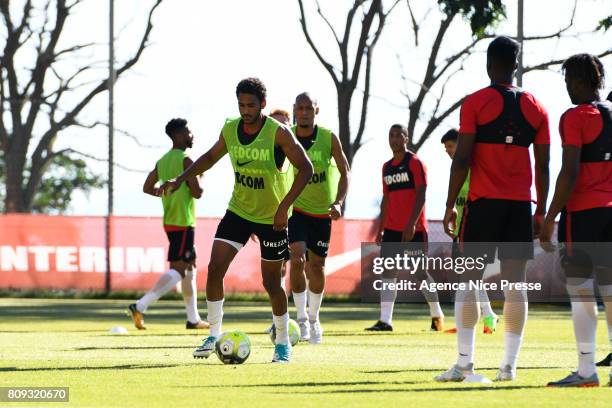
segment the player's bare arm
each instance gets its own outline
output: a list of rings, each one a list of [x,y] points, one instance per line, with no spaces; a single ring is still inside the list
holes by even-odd
[[[343,151],[339,138],[334,134],[332,134],[332,156],[335,161],[340,174],[340,178],[338,182],[338,189],[335,201],[332,204],[330,208],[330,217],[334,220],[336,220],[342,216],[342,206],[346,197],[350,180],[350,169],[348,161]]]
[[[173,180],[169,180],[162,185],[159,189],[163,192],[176,190],[181,184],[181,183],[206,171],[216,164],[220,158],[227,154],[227,149],[222,134],[221,134],[219,138],[211,148],[207,152],[202,155],[178,177]]]
[[[282,150],[291,164],[297,169],[297,174],[289,191],[279,205],[274,221],[274,230],[281,230],[287,227],[288,219],[287,213],[290,207],[304,189],[311,178],[313,173],[313,167],[303,148],[295,138],[291,131],[283,126],[278,128],[275,137],[275,142]]]
[[[414,236],[416,223],[420,216],[423,210],[425,205],[426,191],[426,185],[415,186],[415,201],[414,205],[413,210],[404,230],[402,235],[402,239],[405,243],[413,240]]]
[[[534,237],[539,237],[541,231],[542,225],[546,211],[546,206],[549,189],[550,175],[549,177],[550,144],[534,144],[535,170],[535,180],[537,196],[537,203],[534,218]]]
[[[381,202],[379,218],[378,219],[378,230],[376,236],[375,241],[379,246],[382,241],[382,237],[384,229],[384,223],[386,216],[388,208],[388,192],[383,192],[383,197]]]
[[[455,155],[454,154],[451,170],[448,193],[446,204],[446,209],[444,219],[444,229],[447,234],[452,234],[453,230],[451,224],[452,220],[456,217],[455,203],[460,191],[469,171],[470,161],[475,141],[475,134],[466,134],[464,133],[459,135],[458,142]]]
[[[543,243],[543,248],[550,252],[553,248],[549,244],[551,240],[556,216],[560,213],[565,206],[575,186],[578,177],[580,166],[580,156],[581,148],[570,145],[563,146],[562,162],[562,166],[556,182],[555,192],[548,212],[546,215],[542,229],[540,233],[540,242]]]
[[[145,193],[156,197],[160,195],[159,192],[160,190],[156,187],[156,183],[160,180],[157,173],[157,169],[155,167],[148,175],[144,183],[143,188],[143,192]]]
[[[187,184],[190,190],[191,196],[197,199],[201,198],[203,191],[199,181],[198,175],[187,180]],[[185,170],[189,168],[194,162],[188,157],[183,160],[184,161],[183,165]]]

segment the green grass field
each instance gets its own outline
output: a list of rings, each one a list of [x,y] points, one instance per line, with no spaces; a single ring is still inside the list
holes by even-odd
[[[607,387],[608,368],[599,370],[602,387],[594,389],[546,389],[543,384],[567,374],[574,366],[576,358],[569,310],[532,306],[519,365],[519,377],[516,382],[499,384],[437,384],[431,378],[450,366],[455,359],[455,335],[429,332],[426,305],[400,305],[395,315],[395,333],[366,334],[362,329],[377,319],[376,305],[348,304],[323,305],[322,320],[325,331],[324,345],[314,346],[302,343],[295,347],[292,363],[288,365],[270,365],[273,348],[268,336],[261,333],[270,323],[270,308],[264,303],[228,303],[225,312],[224,329],[240,328],[248,333],[253,343],[252,354],[243,366],[225,366],[214,356],[206,360],[194,360],[190,354],[207,332],[197,333],[184,330],[184,310],[180,301],[163,301],[153,306],[147,316],[148,331],[136,332],[124,312],[127,301],[91,300],[0,299],[0,386],[70,386],[70,406],[282,406],[400,406],[404,407],[565,406],[611,406],[612,388]],[[493,378],[502,355],[503,324],[495,335],[478,334],[476,361],[480,373]],[[600,314],[597,357],[603,357],[609,350],[605,323]],[[106,334],[116,324],[128,328],[130,335],[120,336]],[[445,312],[452,314],[451,306],[445,306]],[[29,405],[14,402],[12,406]],[[45,407],[61,403],[45,403]]]

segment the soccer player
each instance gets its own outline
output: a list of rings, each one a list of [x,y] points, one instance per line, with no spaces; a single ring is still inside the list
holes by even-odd
[[[556,216],[561,213],[558,231],[559,242],[566,243],[561,253],[566,280],[566,286],[571,302],[572,315],[578,355],[578,370],[558,381],[547,383],[552,387],[587,387],[599,385],[595,362],[597,315],[597,305],[594,294],[594,272],[597,277],[600,292],[608,312],[612,307],[612,255],[610,249],[612,241],[612,103],[600,99],[599,89],[603,88],[604,68],[599,58],[589,54],[580,54],[569,57],[563,64],[567,91],[574,106],[562,115],[559,126],[563,147],[562,165],[557,181],[552,203],[547,214],[540,239],[545,249],[550,249],[550,242]],[[610,384],[612,387],[612,372],[610,372]]]
[[[129,312],[137,329],[142,330],[146,329],[144,322],[144,314],[152,303],[156,301],[169,291],[180,281],[187,315],[186,329],[204,329],[209,327],[208,323],[201,320],[197,307],[196,264],[196,255],[194,243],[195,211],[195,199],[199,199],[202,194],[202,189],[196,177],[189,178],[179,186],[173,195],[161,195],[161,190],[155,186],[158,181],[164,182],[178,176],[193,163],[187,154],[185,149],[193,147],[193,137],[185,119],[177,118],[169,121],[165,127],[165,131],[172,141],[172,149],[159,159],[155,167],[148,175],[143,187],[143,192],[157,197],[161,196],[164,210],[164,229],[169,241],[168,260],[171,268],[161,276],[153,288],[134,304],[129,305]]]
[[[206,289],[210,334],[192,354],[197,358],[207,358],[213,353],[216,340],[221,333],[224,297],[223,278],[236,254],[247,242],[252,233],[259,238],[263,284],[270,298],[276,332],[276,342],[272,361],[282,363],[290,361],[292,351],[288,336],[287,296],[281,286],[281,269],[288,250],[287,224],[292,205],[312,176],[312,164],[290,130],[275,120],[261,114],[266,105],[266,87],[258,78],[248,78],[239,82],[236,92],[240,117],[227,120],[216,143],[179,177],[164,184],[161,188],[173,190],[184,181],[209,169],[228,152],[234,171],[234,190],[225,215],[218,226],[211,251]],[[288,179],[289,163],[297,169],[292,185]]]
[[[290,274],[291,286],[297,313],[297,323],[299,324],[301,340],[308,340],[312,344],[322,343],[323,330],[320,324],[319,315],[325,284],[325,259],[328,253],[332,221],[340,218],[349,183],[349,166],[338,137],[328,129],[315,123],[319,108],[317,100],[305,91],[297,96],[294,105],[294,116],[297,123],[292,129],[313,164],[314,172],[308,184],[294,203],[294,210],[289,222],[289,238],[291,262]],[[340,175],[339,180],[334,178],[334,159]]]
[[[463,216],[464,209],[467,199],[469,188],[469,181],[470,177],[469,172],[461,189],[455,205],[455,209],[457,213],[455,223],[455,227],[450,235],[453,240],[453,252],[457,253],[458,247],[458,234]],[[483,289],[479,291],[480,308],[483,318],[483,333],[488,334],[495,333],[498,317],[494,312],[491,307],[486,291]],[[452,160],[456,151],[457,142],[459,133],[457,129],[450,129],[441,137],[441,142],[444,146],[446,152]],[[456,329],[450,329],[445,332],[456,332]]]
[[[499,36],[488,45],[486,66],[491,85],[468,96],[461,107],[458,143],[451,169],[444,224],[447,233],[454,232],[455,204],[469,171],[470,183],[467,206],[464,211],[461,230],[459,234],[460,244],[466,243],[461,254],[468,257],[485,257],[487,263],[492,263],[498,248],[502,279],[513,283],[526,281],[525,268],[527,260],[533,258],[533,232],[539,233],[545,211],[548,192],[549,150],[550,137],[547,112],[532,95],[512,85],[520,44],[507,37]],[[457,290],[455,301],[455,313],[457,324],[458,357],[456,364],[434,379],[438,381],[461,381],[473,373],[473,359],[476,325],[479,319],[478,294],[476,290]],[[525,290],[509,287],[504,290],[505,353],[495,380],[508,381],[516,379],[516,365],[527,317],[527,299]],[[535,214],[532,219],[531,198],[532,173],[529,148],[533,143],[534,148],[537,203]],[[468,271],[461,275],[463,282],[481,280],[484,269]],[[468,243],[489,243],[484,254]],[[516,243],[502,245],[497,243]]]
[[[393,124],[389,131],[389,145],[394,156],[382,166],[383,198],[381,205],[380,222],[376,240],[377,244],[397,242],[410,242],[420,244],[420,251],[425,251],[428,239],[427,232],[427,223],[425,215],[426,175],[426,168],[415,154],[407,149],[407,144],[409,140],[408,130],[403,125]],[[381,292],[380,318],[374,325],[364,330],[370,331],[393,331],[392,319],[396,293],[395,289],[388,292]],[[423,293],[429,305],[431,318],[431,331],[442,331],[444,315],[439,303],[437,293],[424,290]],[[383,274],[383,283],[394,283],[397,279],[397,271]],[[425,270],[418,270],[415,275],[416,279],[434,282]],[[394,256],[395,254],[384,255],[385,251],[384,244],[381,253],[385,256]]]

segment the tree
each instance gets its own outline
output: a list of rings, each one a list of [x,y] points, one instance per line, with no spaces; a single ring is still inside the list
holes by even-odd
[[[24,0],[19,19],[14,14],[16,7],[8,0],[0,0],[0,12],[3,20],[0,62],[0,148],[5,171],[3,175],[5,185],[4,212],[22,212],[43,211],[43,205],[58,205],[60,209],[67,204],[66,199],[74,188],[87,190],[101,185],[101,179],[85,170],[83,161],[72,156],[76,153],[70,149],[54,150],[53,145],[58,135],[67,128],[76,126],[93,127],[79,122],[79,114],[97,97],[109,88],[106,78],[96,78],[92,84],[91,77],[97,65],[88,59],[83,65],[77,65],[83,58],[83,51],[90,50],[97,44],[89,43],[76,43],[61,49],[57,48],[67,21],[73,14],[74,9],[85,0],[47,0],[43,6],[40,1]],[[138,61],[147,45],[152,28],[152,16],[162,0],[154,0],[148,12],[146,27],[131,58],[116,68],[117,78],[131,69]],[[70,176],[66,183],[55,184],[59,180],[53,176],[43,181],[43,175],[68,165],[68,172],[63,176]],[[60,63],[68,58],[74,60],[75,68],[68,69]],[[20,61],[28,60],[27,55],[34,55],[32,66],[20,66]]]
[[[303,0],[298,0],[300,12],[300,23],[307,42],[320,62],[332,78],[337,92],[337,98],[339,125],[339,132],[338,136],[348,160],[351,164],[354,155],[362,145],[362,138],[366,123],[368,102],[370,95],[371,74],[374,49],[381,36],[387,17],[400,1],[394,0],[393,4],[385,12],[382,0],[355,0],[347,13],[344,31],[341,38],[320,7],[318,0],[315,0],[317,13],[329,29],[339,53],[341,63],[340,68],[336,67],[324,57],[311,36],[304,7]],[[354,94],[363,73],[364,92],[361,101],[361,111],[358,129],[353,139],[350,124],[350,114]],[[354,55],[350,56],[351,34],[355,21],[355,17],[359,12],[362,16],[361,25]]]
[[[455,75],[463,69],[463,65],[477,49],[477,45],[483,40],[494,38],[493,34],[487,31],[498,21],[505,17],[505,8],[501,0],[478,1],[460,0],[437,0],[442,9],[439,15],[438,29],[432,45],[424,45],[432,48],[421,80],[413,81],[419,86],[411,93],[406,85],[403,95],[407,98],[408,120],[408,133],[412,135],[409,148],[415,151],[419,150],[437,128],[455,111],[462,105],[463,97],[449,102],[445,96],[445,91]],[[469,19],[472,36],[472,41],[463,48],[449,55],[440,56],[449,26],[459,15]],[[578,2],[575,0],[569,22],[557,31],[544,35],[524,37],[524,42],[540,41],[577,35],[569,32],[574,23],[574,18]],[[546,69],[563,63],[564,59],[552,59],[524,67],[523,73]],[[418,23],[412,9],[410,0],[407,0],[415,41],[415,47],[419,47],[418,36],[420,26],[424,22]],[[602,57],[612,54],[612,47],[608,48],[596,55]],[[600,21],[598,29],[605,28],[608,19]],[[420,121],[424,127],[417,133],[417,125]],[[406,73],[403,81],[409,82]],[[432,103],[426,104],[428,98]],[[425,16],[431,15],[428,11]]]

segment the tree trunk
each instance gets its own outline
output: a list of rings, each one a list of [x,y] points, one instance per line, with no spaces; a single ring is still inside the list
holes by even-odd
[[[350,116],[350,110],[352,93],[345,90],[338,89],[338,102],[339,132],[338,136],[345,154],[347,158],[349,165],[352,165],[353,155],[354,157],[353,147],[351,141]]]
[[[25,207],[22,195],[23,189],[24,169],[26,152],[19,149],[18,143],[13,143],[12,150],[5,154],[6,175],[5,179],[6,187],[6,191],[4,211],[7,213],[18,213],[29,212]]]

